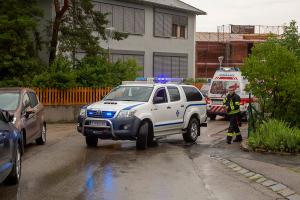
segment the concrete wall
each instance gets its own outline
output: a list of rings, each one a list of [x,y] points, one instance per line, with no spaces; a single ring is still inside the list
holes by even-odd
[[[47,123],[68,122],[76,122],[80,111],[81,106],[45,106],[45,118]]]

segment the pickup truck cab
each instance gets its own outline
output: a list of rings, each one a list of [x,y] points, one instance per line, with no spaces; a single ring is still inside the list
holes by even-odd
[[[205,99],[201,93],[196,87],[189,85],[184,85],[170,82],[165,79],[145,79],[145,80],[125,82],[121,85],[115,88],[106,96],[100,101],[83,107],[80,112],[77,130],[86,137],[86,142],[87,146],[97,146],[98,139],[129,140],[136,140],[136,145],[137,149],[145,149],[152,143],[153,139],[175,134],[183,134],[183,139],[187,142],[195,142],[200,134],[200,126],[207,126],[206,104]]]

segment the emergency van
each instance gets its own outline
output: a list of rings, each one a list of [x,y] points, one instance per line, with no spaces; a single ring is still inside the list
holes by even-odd
[[[237,68],[223,67],[219,70],[217,70],[213,77],[208,94],[207,103],[207,114],[210,119],[215,120],[217,115],[226,117],[227,115],[226,110],[223,106],[223,101],[227,94],[229,88],[234,88],[236,92],[241,98],[240,107],[241,113],[243,118],[247,118],[247,111],[249,104],[249,93],[244,90],[249,81],[243,77],[241,71]]]
[[[77,129],[86,139],[87,146],[97,146],[98,139],[127,140],[135,140],[137,149],[146,149],[152,142],[155,138],[159,138],[175,134],[182,134],[183,138],[186,142],[195,142],[200,134],[200,126],[207,126],[206,101],[200,91],[195,86],[175,83],[173,79],[159,78],[153,79],[140,79],[136,81],[128,81],[115,88],[106,96],[100,101],[81,108]]]

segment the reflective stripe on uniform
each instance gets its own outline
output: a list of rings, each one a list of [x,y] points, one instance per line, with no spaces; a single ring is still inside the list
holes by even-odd
[[[240,131],[239,133],[235,133],[236,136],[241,135]]]
[[[230,115],[235,114],[240,112],[240,110],[233,110],[229,112],[228,115]]]
[[[237,134],[234,133],[227,133],[227,136],[233,137]]]

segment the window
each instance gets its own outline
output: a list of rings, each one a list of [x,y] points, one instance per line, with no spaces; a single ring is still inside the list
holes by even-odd
[[[188,66],[188,56],[185,54],[178,54],[158,53],[154,53],[154,69],[153,69],[155,77],[162,76],[174,78],[187,78]]]
[[[23,106],[23,110],[24,110],[30,106],[32,106],[30,104],[30,100],[28,94],[29,93],[25,93],[23,97],[23,101],[22,102]]]
[[[186,38],[186,26],[181,25],[180,28],[180,37],[182,38]]]
[[[186,15],[182,14],[177,14],[174,12],[166,10],[160,9],[155,9],[154,18],[154,36],[161,37],[173,37],[180,38],[178,37],[186,38],[186,28],[188,25],[188,18]]]
[[[183,87],[183,89],[185,93],[187,100],[188,101],[202,101],[203,98],[201,94],[196,88],[192,87]]]
[[[176,24],[172,24],[172,37],[177,37],[178,35],[178,25]]]
[[[124,32],[132,34],[144,34],[145,32],[145,13],[144,9],[125,6],[99,2],[95,2],[95,9],[100,12],[102,13],[106,13],[107,14],[106,18],[108,22],[107,26],[116,28],[116,30],[120,32]]]
[[[167,103],[168,102],[167,98],[167,94],[165,88],[159,88],[156,92],[155,97],[158,97],[163,98],[163,102],[160,103]]]
[[[20,93],[16,92],[9,93],[5,92],[1,92],[0,95],[0,108],[4,110],[6,110],[13,111],[17,109],[19,105],[19,101]]]
[[[120,51],[120,52],[116,50],[116,51],[111,54],[110,56],[110,60],[115,63],[116,62],[118,61],[125,62],[131,59],[136,61],[139,66],[143,68],[144,68],[144,52],[136,52],[124,51]],[[144,69],[142,69],[139,71],[139,75],[144,76]]]
[[[172,102],[179,101],[180,99],[180,95],[179,91],[177,87],[167,87],[170,97],[170,101]]]
[[[152,93],[153,89],[153,87],[149,87],[141,86],[142,87],[136,86],[119,86],[111,91],[104,99],[106,101],[129,101],[146,102],[148,101]]]
[[[37,106],[38,104],[38,100],[35,93],[31,92],[29,92],[30,106],[33,108]]]

